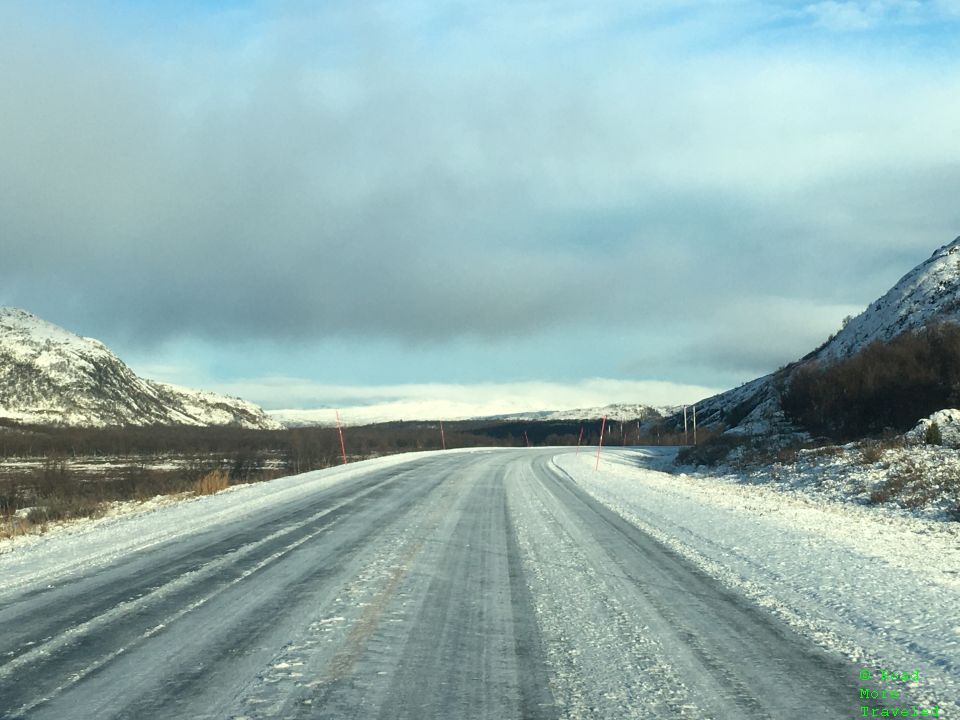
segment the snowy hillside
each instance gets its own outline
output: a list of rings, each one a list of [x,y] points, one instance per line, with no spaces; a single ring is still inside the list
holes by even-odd
[[[960,322],[960,237],[938,249],[931,257],[904,276],[891,290],[846,324],[844,328],[822,346],[801,361],[817,360],[828,363],[852,355],[876,340],[887,341],[908,330],[915,330],[936,322]],[[789,367],[745,384],[737,388],[704,400],[697,404],[701,425],[725,425],[731,434],[750,435],[778,434],[784,438],[799,435],[783,414],[780,399],[780,387],[793,368]]]
[[[613,404],[605,406],[590,408],[581,408],[566,410],[531,413],[523,413],[499,416],[490,419],[504,419],[522,421],[554,421],[597,420],[606,417],[608,421],[623,422],[639,420],[646,421],[658,419],[675,411],[675,408],[660,408],[639,404]]]
[[[88,426],[178,424],[202,426],[234,424],[254,428],[278,428],[279,424],[267,417],[259,407],[240,399],[178,387],[140,378],[101,342],[78,336],[18,308],[0,307],[0,417],[30,423]]]
[[[932,322],[949,321],[960,322],[960,236],[951,243],[940,248],[926,261],[907,274],[885,295],[873,303],[861,314],[849,322],[835,337],[816,353],[815,357],[822,360],[832,360],[853,354],[875,340],[889,340],[908,329],[919,329]]]

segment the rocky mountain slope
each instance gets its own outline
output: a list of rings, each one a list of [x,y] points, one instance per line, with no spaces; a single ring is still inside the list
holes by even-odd
[[[646,422],[659,419],[675,410],[675,408],[661,408],[639,404],[612,404],[607,406],[554,411],[545,411],[493,416],[480,419],[523,421],[551,421],[599,420],[604,417],[610,422],[624,422],[640,420]]]
[[[851,355],[875,340],[889,340],[907,330],[921,328],[933,322],[960,322],[960,237],[953,242],[940,248],[926,261],[907,274],[885,295],[873,303],[861,314],[849,322],[824,346],[814,354],[815,358],[828,361]]]
[[[0,417],[27,423],[85,426],[178,424],[199,426],[234,425],[253,428],[273,429],[281,427],[253,403],[209,392],[197,391],[140,378],[100,341],[78,336],[18,308],[0,307]]]
[[[814,361],[829,363],[851,356],[874,341],[887,341],[908,330],[916,330],[937,322],[960,322],[960,236],[952,242],[940,248],[927,260],[909,272],[889,291],[858,316],[852,319],[824,345],[790,366],[698,403],[698,418],[702,426],[725,426],[727,433],[735,435],[774,435],[789,437],[804,434],[793,426],[783,412],[780,398],[781,388],[797,365]]]

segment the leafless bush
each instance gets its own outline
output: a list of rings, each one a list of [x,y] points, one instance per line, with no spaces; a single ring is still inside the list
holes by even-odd
[[[843,455],[844,451],[843,447],[835,445],[826,445],[810,450],[810,456],[814,458],[821,458],[838,457]]]
[[[18,484],[16,482],[0,484],[0,519],[10,518],[20,507],[20,492]]]
[[[921,465],[911,458],[906,458],[893,469],[885,482],[870,493],[870,501],[877,504],[895,501],[903,507],[908,508],[918,508],[926,505],[944,490],[939,486],[944,480],[933,477],[926,473]]]
[[[786,465],[796,463],[799,455],[798,448],[794,447],[788,447],[777,450],[776,457],[777,462]]]
[[[103,503],[94,496],[79,494],[65,494],[61,495],[52,495],[39,499],[39,504],[31,508],[27,516],[27,520],[34,525],[44,525],[50,522],[55,522],[84,517],[96,517],[102,514],[104,509]]]
[[[884,449],[880,442],[876,441],[871,441],[863,444],[860,448],[862,463],[866,465],[871,465],[879,462],[882,458],[884,453]]]
[[[892,474],[880,485],[870,492],[870,502],[874,504],[880,504],[888,502],[898,497],[908,482],[908,476],[903,474]]]
[[[832,363],[809,362],[801,365],[792,373],[783,396],[783,406],[788,416],[811,432],[837,439],[853,439],[878,434],[888,427],[902,433],[912,427],[918,419],[960,401],[957,391],[960,386],[960,328],[955,323],[929,326],[918,332],[906,332],[888,342],[874,342],[851,357]]]

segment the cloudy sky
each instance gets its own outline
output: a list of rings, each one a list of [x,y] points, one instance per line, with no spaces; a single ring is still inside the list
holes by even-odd
[[[426,399],[549,407],[610,402],[685,402],[765,373],[813,348],[936,248],[960,235],[960,0],[848,1],[671,0],[291,1],[5,0],[0,11],[0,304],[16,305],[82,334],[100,338],[146,376],[243,395],[268,407],[315,407]]]

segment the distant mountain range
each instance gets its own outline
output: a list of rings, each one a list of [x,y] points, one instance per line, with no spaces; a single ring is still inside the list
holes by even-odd
[[[566,410],[548,410],[509,414],[479,415],[452,410],[450,406],[425,403],[405,403],[402,407],[397,405],[387,405],[341,409],[341,420],[343,425],[362,425],[403,420],[420,422],[435,420],[439,418],[469,421],[550,422],[585,420],[599,420],[603,417],[615,422],[637,421],[646,422],[659,419],[673,412],[676,408],[663,408],[637,404],[614,404],[600,407]],[[287,427],[332,426],[336,424],[335,409],[291,409],[285,410],[267,411],[270,416]]]
[[[639,421],[644,422],[656,420],[675,412],[678,408],[668,407],[658,407],[639,404],[611,404],[606,406],[555,411],[546,411],[530,413],[521,413],[495,416],[483,419],[521,421],[540,421],[551,422],[585,420],[599,420],[605,417],[608,421],[615,422]]]
[[[0,417],[30,424],[55,424],[72,426],[173,425],[209,426],[232,425],[250,428],[277,429],[282,426],[256,405],[237,398],[179,387],[139,377],[100,341],[78,336],[21,309],[0,306]]]
[[[931,257],[906,274],[895,286],[858,316],[849,320],[840,331],[823,345],[791,365],[738,387],[697,403],[698,422],[702,426],[724,427],[728,435],[764,435],[785,436],[803,434],[803,429],[796,427],[784,413],[781,394],[783,388],[797,368],[811,363],[830,364],[852,356],[876,341],[889,341],[907,331],[918,330],[936,323],[960,323],[960,237],[936,250]],[[674,425],[679,425],[679,415],[671,419]]]

